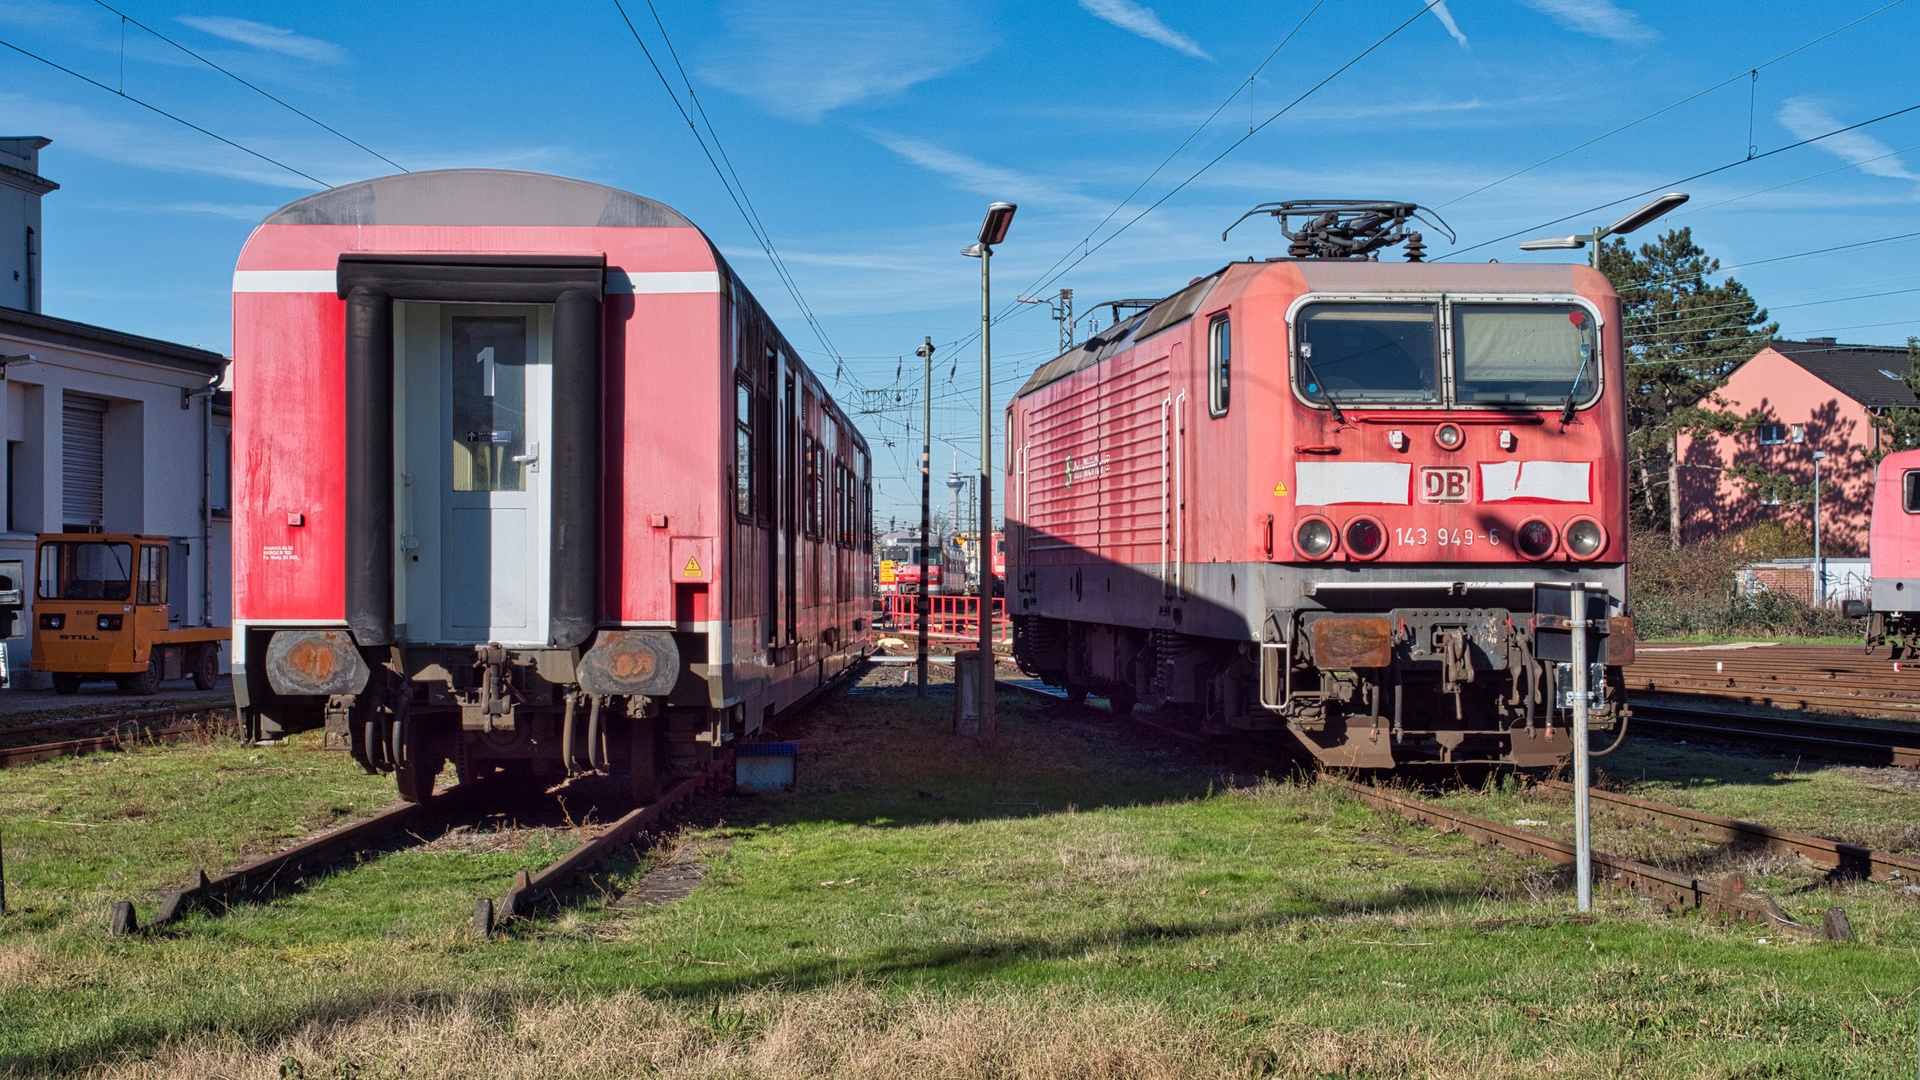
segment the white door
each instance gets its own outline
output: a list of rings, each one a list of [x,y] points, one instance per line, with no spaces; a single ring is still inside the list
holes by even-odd
[[[551,443],[551,309],[545,307],[408,304],[403,339],[405,458],[401,468],[405,618],[412,641],[545,645],[548,634],[549,473],[542,457]]]

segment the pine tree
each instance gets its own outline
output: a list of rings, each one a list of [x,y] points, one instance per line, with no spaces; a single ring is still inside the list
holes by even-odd
[[[1876,448],[1863,451],[1868,461],[1876,465],[1888,454],[1895,451],[1920,447],[1920,408],[1891,407],[1869,417],[1871,423],[1882,435]],[[1907,342],[1909,369],[1902,381],[1920,397],[1920,337],[1909,337]]]
[[[1712,395],[1741,363],[1755,354],[1778,330],[1741,283],[1729,277],[1714,285],[1709,279],[1719,274],[1720,263],[1694,242],[1689,227],[1668,232],[1633,252],[1623,239],[1602,243],[1599,265],[1621,295],[1625,345],[1628,444],[1633,518],[1643,524],[1666,527],[1676,548],[1680,538],[1678,437],[1683,432],[1696,435],[1750,428],[1759,418],[1734,416]]]

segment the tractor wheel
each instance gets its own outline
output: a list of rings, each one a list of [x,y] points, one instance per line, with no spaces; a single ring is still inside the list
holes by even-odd
[[[220,650],[218,645],[208,645],[198,650],[193,664],[192,677],[196,688],[203,691],[212,690],[218,683]]]
[[[66,673],[57,673],[52,676],[53,686],[57,694],[64,695],[74,695],[79,691],[82,681],[82,676],[78,674]]]
[[[122,691],[142,695],[152,695],[160,689],[163,658],[157,651],[152,654],[148,667],[140,673],[118,677],[115,681]]]

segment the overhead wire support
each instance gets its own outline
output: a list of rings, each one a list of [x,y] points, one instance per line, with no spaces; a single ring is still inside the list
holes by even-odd
[[[405,167],[224,67],[115,8],[101,0],[94,0],[97,4],[120,18],[122,23],[121,91],[124,95],[125,53],[125,24],[130,23],[275,103],[404,173],[411,172]]]
[[[134,96],[123,92],[40,55],[1,39],[0,45],[84,81],[105,91],[198,132],[265,162],[315,183],[324,189],[331,189],[334,185],[218,134]]]

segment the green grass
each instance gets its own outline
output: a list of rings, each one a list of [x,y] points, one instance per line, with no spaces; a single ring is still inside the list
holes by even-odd
[[[1003,693],[1000,741],[987,750],[946,734],[951,699],[864,695],[827,703],[802,732],[799,791],[704,800],[680,840],[722,840],[710,873],[689,897],[664,909],[609,906],[645,866],[616,866],[578,892],[574,904],[480,943],[465,934],[473,896],[502,893],[514,869],[537,867],[573,841],[569,829],[480,828],[389,852],[217,918],[195,915],[155,935],[113,940],[103,932],[110,902],[177,883],[196,861],[211,868],[385,801],[390,784],[308,744],[252,751],[223,740],[0,771],[10,903],[21,910],[0,924],[0,1069],[40,1074],[394,1076],[444,1075],[883,1076],[1903,1076],[1911,1074],[1920,942],[1910,914],[1862,908],[1854,946],[1789,945],[1609,898],[1598,921],[1572,918],[1564,878],[1536,864],[1375,814],[1326,790],[1241,776],[1100,722]],[[1836,902],[1812,892],[1784,901],[1800,912]]]

